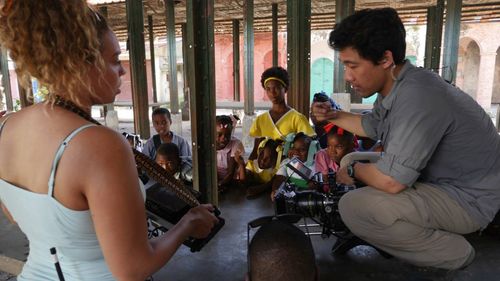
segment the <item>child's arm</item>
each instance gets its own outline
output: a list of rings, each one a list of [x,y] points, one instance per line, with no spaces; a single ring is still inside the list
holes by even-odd
[[[241,182],[244,182],[246,179],[246,167],[245,169],[246,164],[243,157],[241,156],[242,152],[241,150],[237,150],[235,153],[234,159],[236,163],[237,166],[238,178]]]
[[[234,177],[236,169],[238,166],[234,158],[235,157],[229,157],[228,162],[228,172],[226,175],[218,184],[219,187],[223,186],[231,182]]]

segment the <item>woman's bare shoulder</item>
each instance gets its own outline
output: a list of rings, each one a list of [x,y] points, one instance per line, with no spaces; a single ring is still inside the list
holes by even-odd
[[[80,136],[74,140],[75,143],[81,151],[82,154],[92,154],[94,158],[104,158],[111,156],[116,159],[121,159],[121,156],[131,156],[131,149],[125,138],[117,132],[104,126],[91,126],[80,132]]]

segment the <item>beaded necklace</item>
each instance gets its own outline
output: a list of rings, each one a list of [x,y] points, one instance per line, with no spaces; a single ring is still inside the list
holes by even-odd
[[[185,188],[181,182],[175,178],[159,165],[148,157],[137,150],[132,148],[137,166],[147,174],[151,178],[163,186],[168,188],[187,204],[191,206],[195,206],[200,205],[198,201],[189,190]],[[54,105],[58,106],[64,109],[74,113],[86,120],[97,125],[101,125],[98,121],[92,118],[90,114],[83,110],[72,102],[56,95],[54,101]]]

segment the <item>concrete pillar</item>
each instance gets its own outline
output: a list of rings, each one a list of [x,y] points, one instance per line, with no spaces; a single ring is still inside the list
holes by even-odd
[[[5,96],[5,101],[6,109],[9,111],[13,111],[14,107],[13,105],[12,92],[11,88],[9,71],[8,62],[8,57],[7,52],[4,48],[0,48],[0,72],[1,76],[0,85],[1,83],[3,89],[0,92],[4,94]],[[2,98],[1,94],[0,96],[0,100]],[[4,107],[0,108],[0,110]]]
[[[188,73],[192,80],[189,81],[191,118],[192,141],[193,149],[193,169],[194,173],[193,182],[193,186],[198,187],[202,195],[201,202],[208,202],[217,205],[218,203],[216,155],[215,142],[216,137],[215,120],[215,83],[214,24],[214,0],[186,0],[186,7],[187,27],[188,63]]]
[[[442,34],[443,23],[444,13],[444,0],[438,0],[435,6],[427,7],[427,26],[426,33],[425,50],[424,67],[433,71],[437,73],[439,72],[439,65],[441,52]]]
[[[278,14],[278,4],[273,2],[272,7],[272,51],[273,67],[277,67],[278,65]]]
[[[175,31],[175,14],[174,1],[170,0],[164,0],[165,9],[167,34],[168,62],[169,69],[168,67],[169,96],[170,94],[170,110],[172,114],[179,114],[179,106],[177,74],[176,40]]]
[[[490,113],[492,96],[494,75],[495,70],[496,54],[495,52],[490,52],[488,53],[481,54],[480,61],[478,80],[478,90],[476,96],[476,101],[484,108],[487,113]]]
[[[500,132],[500,105],[497,105],[496,116],[496,120],[495,124],[498,132]]]
[[[442,68],[442,77],[446,80],[455,83],[456,76],[456,72],[458,60],[458,50],[460,33],[461,17],[462,4],[462,0],[456,0],[452,1],[447,1],[446,6],[446,18],[445,27],[444,44]]]
[[[246,0],[243,8],[244,16],[243,20],[244,34],[244,61],[243,65],[244,77],[244,115],[242,121],[242,130],[243,128],[242,143],[246,146],[253,142],[253,138],[250,137],[248,133],[251,125],[256,117],[254,103],[254,68],[254,0]]]
[[[287,92],[287,104],[308,118],[310,109],[310,68],[311,30],[311,1],[305,1],[287,0],[287,52],[288,58],[287,69],[290,79],[290,86]]]
[[[135,133],[140,135],[144,139],[148,139],[150,135],[149,110],[148,99],[145,50],[144,31],[143,5],[142,1],[128,0],[126,2],[126,8],[128,27],[128,32],[130,64],[130,73],[132,85],[132,95],[134,118],[134,123]]]

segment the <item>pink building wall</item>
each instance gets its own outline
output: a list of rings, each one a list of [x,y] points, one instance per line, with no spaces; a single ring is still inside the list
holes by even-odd
[[[233,47],[232,34],[215,36],[215,61],[216,97],[217,101],[233,101]],[[272,66],[272,33],[258,33],[254,35],[254,101],[269,101],[260,83],[260,78],[263,71]],[[122,78],[121,94],[116,97],[116,101],[127,102],[132,102],[132,86],[131,79],[130,64],[128,60],[121,60],[126,73]],[[278,64],[286,69],[286,38],[284,33],[280,33],[278,40]],[[244,91],[244,59],[243,34],[240,37],[240,100],[243,101]],[[146,65],[148,92],[148,98],[149,102],[153,102],[152,89],[151,66],[150,60],[146,60]],[[10,70],[13,100],[19,99],[17,84],[17,77],[14,70]],[[159,79],[166,79],[165,76]],[[177,87],[182,88],[182,84]],[[157,92],[162,92],[159,88]]]
[[[215,41],[216,97],[218,101],[233,101],[233,52],[232,35],[227,35],[216,35]],[[260,78],[263,71],[272,66],[272,33],[256,33],[254,39],[254,101],[266,101],[268,100],[260,83]],[[278,65],[282,66],[286,68],[286,39],[283,34],[279,34],[278,45]],[[243,100],[244,90],[244,59],[243,36],[240,36],[240,100]]]

